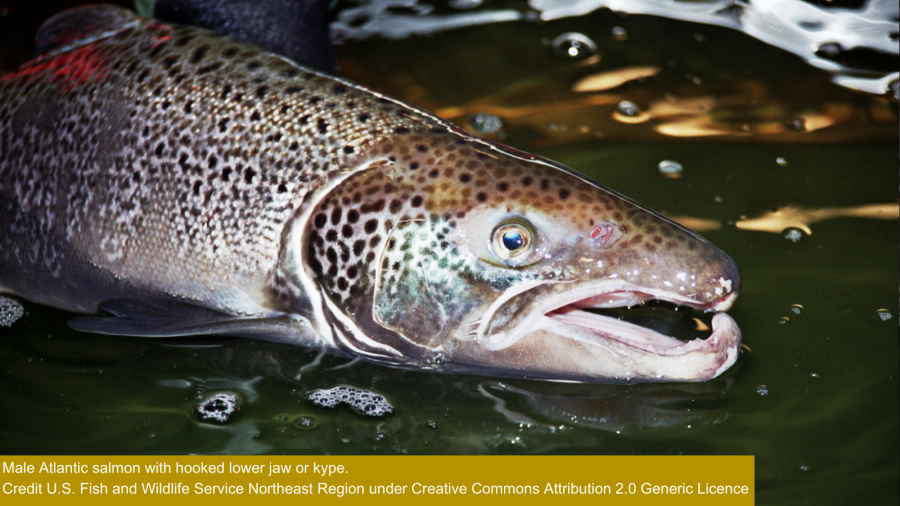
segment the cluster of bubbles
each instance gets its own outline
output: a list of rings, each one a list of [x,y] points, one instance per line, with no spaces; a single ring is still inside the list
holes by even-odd
[[[9,327],[24,315],[24,310],[21,304],[15,300],[4,296],[0,296],[0,327]]]
[[[223,423],[229,420],[238,408],[238,398],[236,394],[230,393],[216,393],[203,399],[195,406],[195,410],[202,420]]]
[[[371,416],[383,416],[393,412],[393,407],[383,395],[359,388],[350,386],[339,386],[329,389],[320,389],[310,392],[307,399],[321,406],[332,408],[343,403],[348,405],[360,414]]]

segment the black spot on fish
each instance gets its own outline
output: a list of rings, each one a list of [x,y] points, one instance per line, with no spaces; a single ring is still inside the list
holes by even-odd
[[[245,181],[247,184],[251,184],[256,173],[253,169],[248,168],[245,172],[244,177]]]
[[[343,277],[339,277],[337,283],[338,288],[342,291],[346,290],[348,286],[348,284],[347,280]]]
[[[372,211],[377,213],[382,211],[384,209],[385,205],[385,200],[383,199],[378,199],[371,207]]]
[[[231,58],[237,55],[238,51],[237,49],[233,47],[229,47],[223,51],[222,55],[228,58]]]
[[[484,202],[487,200],[487,196],[486,193],[482,192],[479,192],[476,196],[477,200],[480,202]]]
[[[165,144],[161,142],[157,146],[155,150],[156,155],[158,156],[162,156],[163,152],[164,152]]]
[[[296,151],[299,147],[299,143],[297,141],[293,141],[290,145],[288,149],[292,151]]]
[[[160,53],[163,48],[163,44],[158,44],[154,46],[148,54],[148,58],[151,59],[155,58]],[[131,70],[126,73],[130,74],[133,69],[133,67]],[[134,65],[136,64],[131,64]]]
[[[256,89],[256,94],[258,98],[263,99],[266,95],[268,92],[268,86],[261,86]]]
[[[205,74],[219,69],[223,65],[219,62],[215,62],[199,68],[197,71],[198,74]]]
[[[170,56],[163,59],[163,63],[165,67],[167,70],[171,68],[177,61],[178,58],[174,56]]]
[[[192,114],[193,105],[194,101],[189,101],[184,105],[184,110],[185,114]]]
[[[414,196],[411,202],[412,207],[418,207],[422,205],[423,201],[423,197],[422,197],[418,195]]]
[[[182,47],[188,44],[193,38],[194,37],[187,35],[189,36],[183,36],[177,39],[175,43],[176,46]]]
[[[378,226],[378,221],[375,219],[370,219],[365,223],[364,228],[365,232],[369,234],[373,233],[377,230]]]
[[[210,169],[214,169],[216,167],[218,160],[216,156],[211,154],[208,161],[208,165]]]
[[[398,199],[393,199],[390,204],[389,209],[390,212],[395,214],[400,211],[402,207],[402,203],[403,202]]]
[[[324,119],[320,118],[317,121],[317,127],[320,133],[324,134],[327,132],[328,128],[328,124]]]
[[[286,114],[289,111],[290,107],[289,105],[283,105],[280,110],[281,115],[282,114]]]
[[[294,94],[303,91],[303,87],[296,86],[292,86],[285,89],[285,93],[290,94]]]
[[[225,132],[230,121],[230,118],[225,117],[227,118],[222,118],[218,123],[217,125],[220,132]]]
[[[504,182],[502,182],[498,184],[497,187],[499,191],[504,192],[508,189],[508,183]]]
[[[354,279],[356,278],[358,274],[358,270],[356,266],[352,266],[348,268],[347,273],[347,277],[350,279]]]
[[[315,226],[320,229],[324,227],[327,223],[327,217],[324,213],[320,213],[315,217],[314,222]]]
[[[230,167],[227,167],[222,170],[221,177],[223,181],[227,182],[229,181],[232,170]]]
[[[326,256],[330,263],[335,264],[337,263],[337,254],[333,247],[329,247],[326,252]]]
[[[340,207],[336,207],[332,210],[331,217],[331,222],[333,225],[337,225],[341,221],[342,215],[342,210]]]
[[[171,102],[167,100],[164,100],[161,105],[162,110],[166,110],[171,106]]]
[[[559,192],[559,197],[561,200],[565,200],[569,197],[570,193],[569,191],[565,189],[561,189]]]
[[[282,183],[278,185],[277,189],[278,193],[285,193],[287,192],[287,188],[285,184],[283,183]]]
[[[549,189],[549,180],[544,179],[544,180],[541,181],[541,187],[544,191],[545,190]]]
[[[359,213],[356,209],[352,209],[348,212],[347,217],[347,219],[349,223],[354,223],[358,222],[360,215],[359,217]]]
[[[254,111],[251,115],[250,119],[253,121],[259,121],[261,118],[261,116],[259,112],[258,111]]]
[[[149,71],[145,69],[140,73],[136,79],[137,83],[142,83],[149,75]]]
[[[298,73],[296,70],[292,69],[287,69],[281,72],[281,76],[287,78],[291,78],[296,77]]]
[[[439,170],[437,169],[433,169],[429,172],[429,176],[432,178],[436,178],[439,174]]]
[[[410,164],[410,169],[412,170],[416,170],[419,168],[419,164],[418,162],[414,162]]]
[[[193,192],[195,196],[199,196],[202,183],[201,181],[195,181],[193,187]]]
[[[360,114],[359,114],[358,118],[360,122],[365,122],[371,117],[366,113],[362,113]]]
[[[262,65],[263,64],[258,61],[252,61],[248,63],[247,62],[246,68],[251,71],[255,71],[261,67]]]
[[[204,57],[209,49],[208,46],[201,46],[196,49],[192,55],[191,59],[191,63],[195,64],[200,62]]]
[[[311,117],[311,115],[307,114],[300,118],[300,124],[306,124],[309,120]]]
[[[354,147],[352,146],[345,146],[343,149],[344,153],[349,154],[353,153],[354,151]]]
[[[346,86],[342,84],[338,84],[333,87],[334,94],[335,93],[345,93],[347,90]]]
[[[402,127],[402,126],[394,129],[394,132],[397,134],[404,134],[409,133],[409,129],[406,127]]]
[[[353,234],[353,228],[349,224],[345,224],[342,228],[341,232],[342,236],[346,238],[350,238]]]
[[[315,96],[309,100],[309,102],[311,105],[315,105],[322,100],[321,97]]]
[[[416,149],[420,152],[424,153],[425,152],[427,151],[427,147],[424,145],[417,145]]]
[[[353,250],[354,255],[358,256],[361,255],[365,248],[365,241],[362,239],[358,239],[360,240],[355,241],[352,248]],[[354,277],[356,276],[352,276],[350,277]]]
[[[526,186],[530,186],[532,182],[532,180],[530,177],[526,177],[522,179],[522,185],[528,187]]]
[[[220,99],[225,100],[232,89],[232,85],[225,85],[221,94],[220,95]]]
[[[338,234],[336,230],[334,229],[329,229],[325,235],[325,239],[330,242],[334,242],[337,240]]]

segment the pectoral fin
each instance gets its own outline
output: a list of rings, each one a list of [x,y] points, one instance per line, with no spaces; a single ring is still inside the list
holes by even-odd
[[[94,333],[141,337],[165,338],[182,336],[221,335],[252,338],[283,342],[287,341],[309,345],[314,343],[315,335],[307,320],[301,317],[286,315],[259,318],[247,317],[238,317],[195,305],[176,301],[154,300],[115,299],[103,302],[98,308],[114,316],[88,316],[76,318],[67,323],[75,330]]]

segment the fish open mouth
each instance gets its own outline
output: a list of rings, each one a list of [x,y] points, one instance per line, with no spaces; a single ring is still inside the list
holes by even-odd
[[[667,307],[684,312],[694,311],[711,312],[717,307],[731,306],[732,293],[713,303],[701,303],[681,296],[675,297],[638,291],[625,290],[605,293],[572,302],[546,312],[544,316],[552,322],[542,322],[542,326],[555,326],[559,324],[578,327],[589,330],[602,339],[611,339],[626,345],[656,354],[675,355],[701,349],[712,351],[726,345],[733,345],[733,339],[729,339],[737,327],[727,314],[718,311],[712,319],[712,333],[706,339],[698,337],[686,340],[684,326],[670,325],[659,325],[661,321],[642,321],[620,310],[654,303],[659,307]],[[651,327],[666,327],[676,335],[664,334]],[[660,302],[669,303],[665,306],[660,306]],[[620,309],[614,312],[609,309]]]
[[[605,376],[624,381],[643,380],[660,381],[700,381],[715,378],[736,362],[741,344],[741,333],[734,320],[723,311],[729,309],[738,295],[732,291],[711,302],[705,302],[680,294],[620,285],[603,291],[588,288],[550,296],[537,303],[529,317],[506,331],[487,336],[483,344],[496,350],[521,348],[534,339],[563,341],[571,343],[557,348],[568,350],[569,367],[579,375],[592,376],[594,371],[602,369]]]

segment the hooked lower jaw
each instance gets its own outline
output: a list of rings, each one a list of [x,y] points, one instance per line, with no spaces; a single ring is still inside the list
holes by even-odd
[[[522,325],[522,346],[533,347],[535,338],[541,341],[549,348],[579,350],[562,360],[554,360],[553,367],[559,369],[561,378],[582,381],[608,380],[615,381],[705,381],[717,377],[737,361],[741,344],[741,333],[734,320],[720,310],[730,308],[737,294],[731,292],[710,303],[704,303],[676,294],[652,293],[648,290],[619,286],[617,290],[600,293],[581,293],[580,298],[574,299],[570,294],[548,302],[546,312]],[[683,341],[627,321],[586,311],[585,308],[613,308],[637,305],[651,299],[666,301],[708,312],[717,312],[712,319],[712,333],[708,338]],[[572,345],[559,347],[551,341],[571,342]],[[509,343],[510,352],[518,347],[520,343]]]

